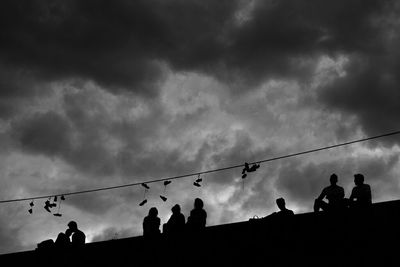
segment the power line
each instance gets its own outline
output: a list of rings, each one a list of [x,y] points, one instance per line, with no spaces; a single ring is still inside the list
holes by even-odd
[[[24,201],[31,200],[40,199],[44,199],[56,196],[66,196],[71,195],[82,194],[115,189],[135,186],[140,185],[144,183],[147,184],[160,182],[170,180],[180,179],[190,177],[211,173],[233,169],[237,168],[241,168],[245,165],[243,164],[236,165],[193,173],[170,177],[147,181],[145,182],[139,182],[120,185],[114,186],[91,189],[79,191],[48,195],[25,198],[2,200],[0,202],[0,204],[4,203]],[[398,131],[390,132],[388,133],[356,140],[329,146],[299,152],[271,158],[258,161],[251,162],[248,164],[256,164],[268,162],[283,159],[316,152],[320,151],[353,144],[381,138],[390,136],[400,134],[400,130]]]

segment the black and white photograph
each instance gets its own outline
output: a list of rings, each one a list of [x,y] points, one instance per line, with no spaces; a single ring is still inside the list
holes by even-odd
[[[194,266],[233,265],[256,266],[395,266],[397,245],[400,235],[400,1],[387,0],[1,0],[0,6],[0,262],[12,259],[14,265],[63,266]]]

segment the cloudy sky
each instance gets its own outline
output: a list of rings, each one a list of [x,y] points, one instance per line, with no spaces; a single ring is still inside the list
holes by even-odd
[[[114,0],[65,1],[61,0],[5,0],[0,2],[0,200],[49,195],[150,180],[250,162],[398,130],[400,107],[400,4],[393,0],[238,0]],[[68,196],[61,206],[62,217],[56,217],[42,209],[45,200],[36,200],[32,215],[28,213],[29,201],[0,204],[0,253],[34,249],[39,241],[56,237],[70,220],[76,220],[89,242],[141,235],[141,224],[150,207],[157,206],[162,223],[167,221],[172,206],[179,202],[185,215],[192,209],[194,197],[202,197],[208,214],[207,225],[213,225],[247,220],[255,215],[264,216],[276,210],[275,199],[284,196],[288,207],[298,213],[311,211],[314,199],[328,183],[330,174],[335,172],[348,197],[353,184],[353,173],[363,173],[372,188],[374,202],[397,199],[400,194],[398,175],[400,170],[399,153],[400,135],[374,141],[263,164],[242,183],[240,169],[204,175],[202,188],[193,187],[195,177],[174,181],[165,188],[162,184],[153,184],[147,193],[139,186],[87,194]],[[161,193],[169,198],[165,203],[158,197]],[[149,201],[142,207],[138,206],[144,197]]]

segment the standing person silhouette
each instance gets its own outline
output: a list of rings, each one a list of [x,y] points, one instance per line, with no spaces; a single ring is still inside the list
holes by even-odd
[[[160,228],[159,230],[160,224],[161,222],[159,217],[158,216],[158,212],[157,208],[153,207],[151,208],[150,209],[148,215],[144,218],[143,223],[143,236],[151,237],[160,234]]]
[[[324,188],[319,197],[315,200],[314,205],[314,211],[317,212],[321,209],[324,211],[336,211],[345,208],[344,194],[345,196],[343,187],[337,185],[338,179],[337,175],[334,172],[330,177],[330,185]],[[324,201],[325,197],[328,201],[328,203]]]
[[[355,174],[354,176],[354,180],[355,186],[352,190],[352,192],[349,199],[351,208],[352,207],[361,208],[365,208],[371,206],[372,202],[372,198],[371,189],[369,185],[368,184],[364,184],[364,176],[361,174]]]
[[[196,198],[194,202],[194,209],[190,212],[190,216],[188,217],[187,226],[189,230],[196,231],[201,230],[205,228],[207,215],[206,211],[203,208],[204,204],[202,200],[200,198]]]
[[[170,218],[166,224],[164,224],[163,232],[169,234],[175,234],[180,232],[184,229],[185,225],[185,217],[181,212],[181,208],[179,204],[177,204],[172,207],[171,212],[172,210],[172,214]]]
[[[85,243],[86,236],[85,235],[82,231],[78,229],[77,223],[74,221],[70,221],[68,224],[69,229],[67,229],[66,234],[68,236],[72,234],[71,241],[71,245],[76,248],[82,247]]]

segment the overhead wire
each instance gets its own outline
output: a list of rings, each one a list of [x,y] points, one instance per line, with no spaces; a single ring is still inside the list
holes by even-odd
[[[139,182],[131,183],[120,185],[105,187],[84,190],[71,192],[60,193],[40,196],[20,198],[16,199],[0,200],[0,204],[13,202],[17,202],[30,200],[43,199],[56,196],[65,196],[81,194],[103,191],[136,186],[144,184],[148,184],[179,179],[201,175],[233,169],[242,168],[245,164],[238,164],[230,166],[214,169],[186,174],[164,178],[157,179],[143,182],[144,181]],[[328,146],[317,148],[276,157],[250,162],[247,164],[258,164],[302,155],[344,146],[367,141],[395,135],[400,134],[400,130],[395,131],[383,134],[364,138],[346,142]]]

